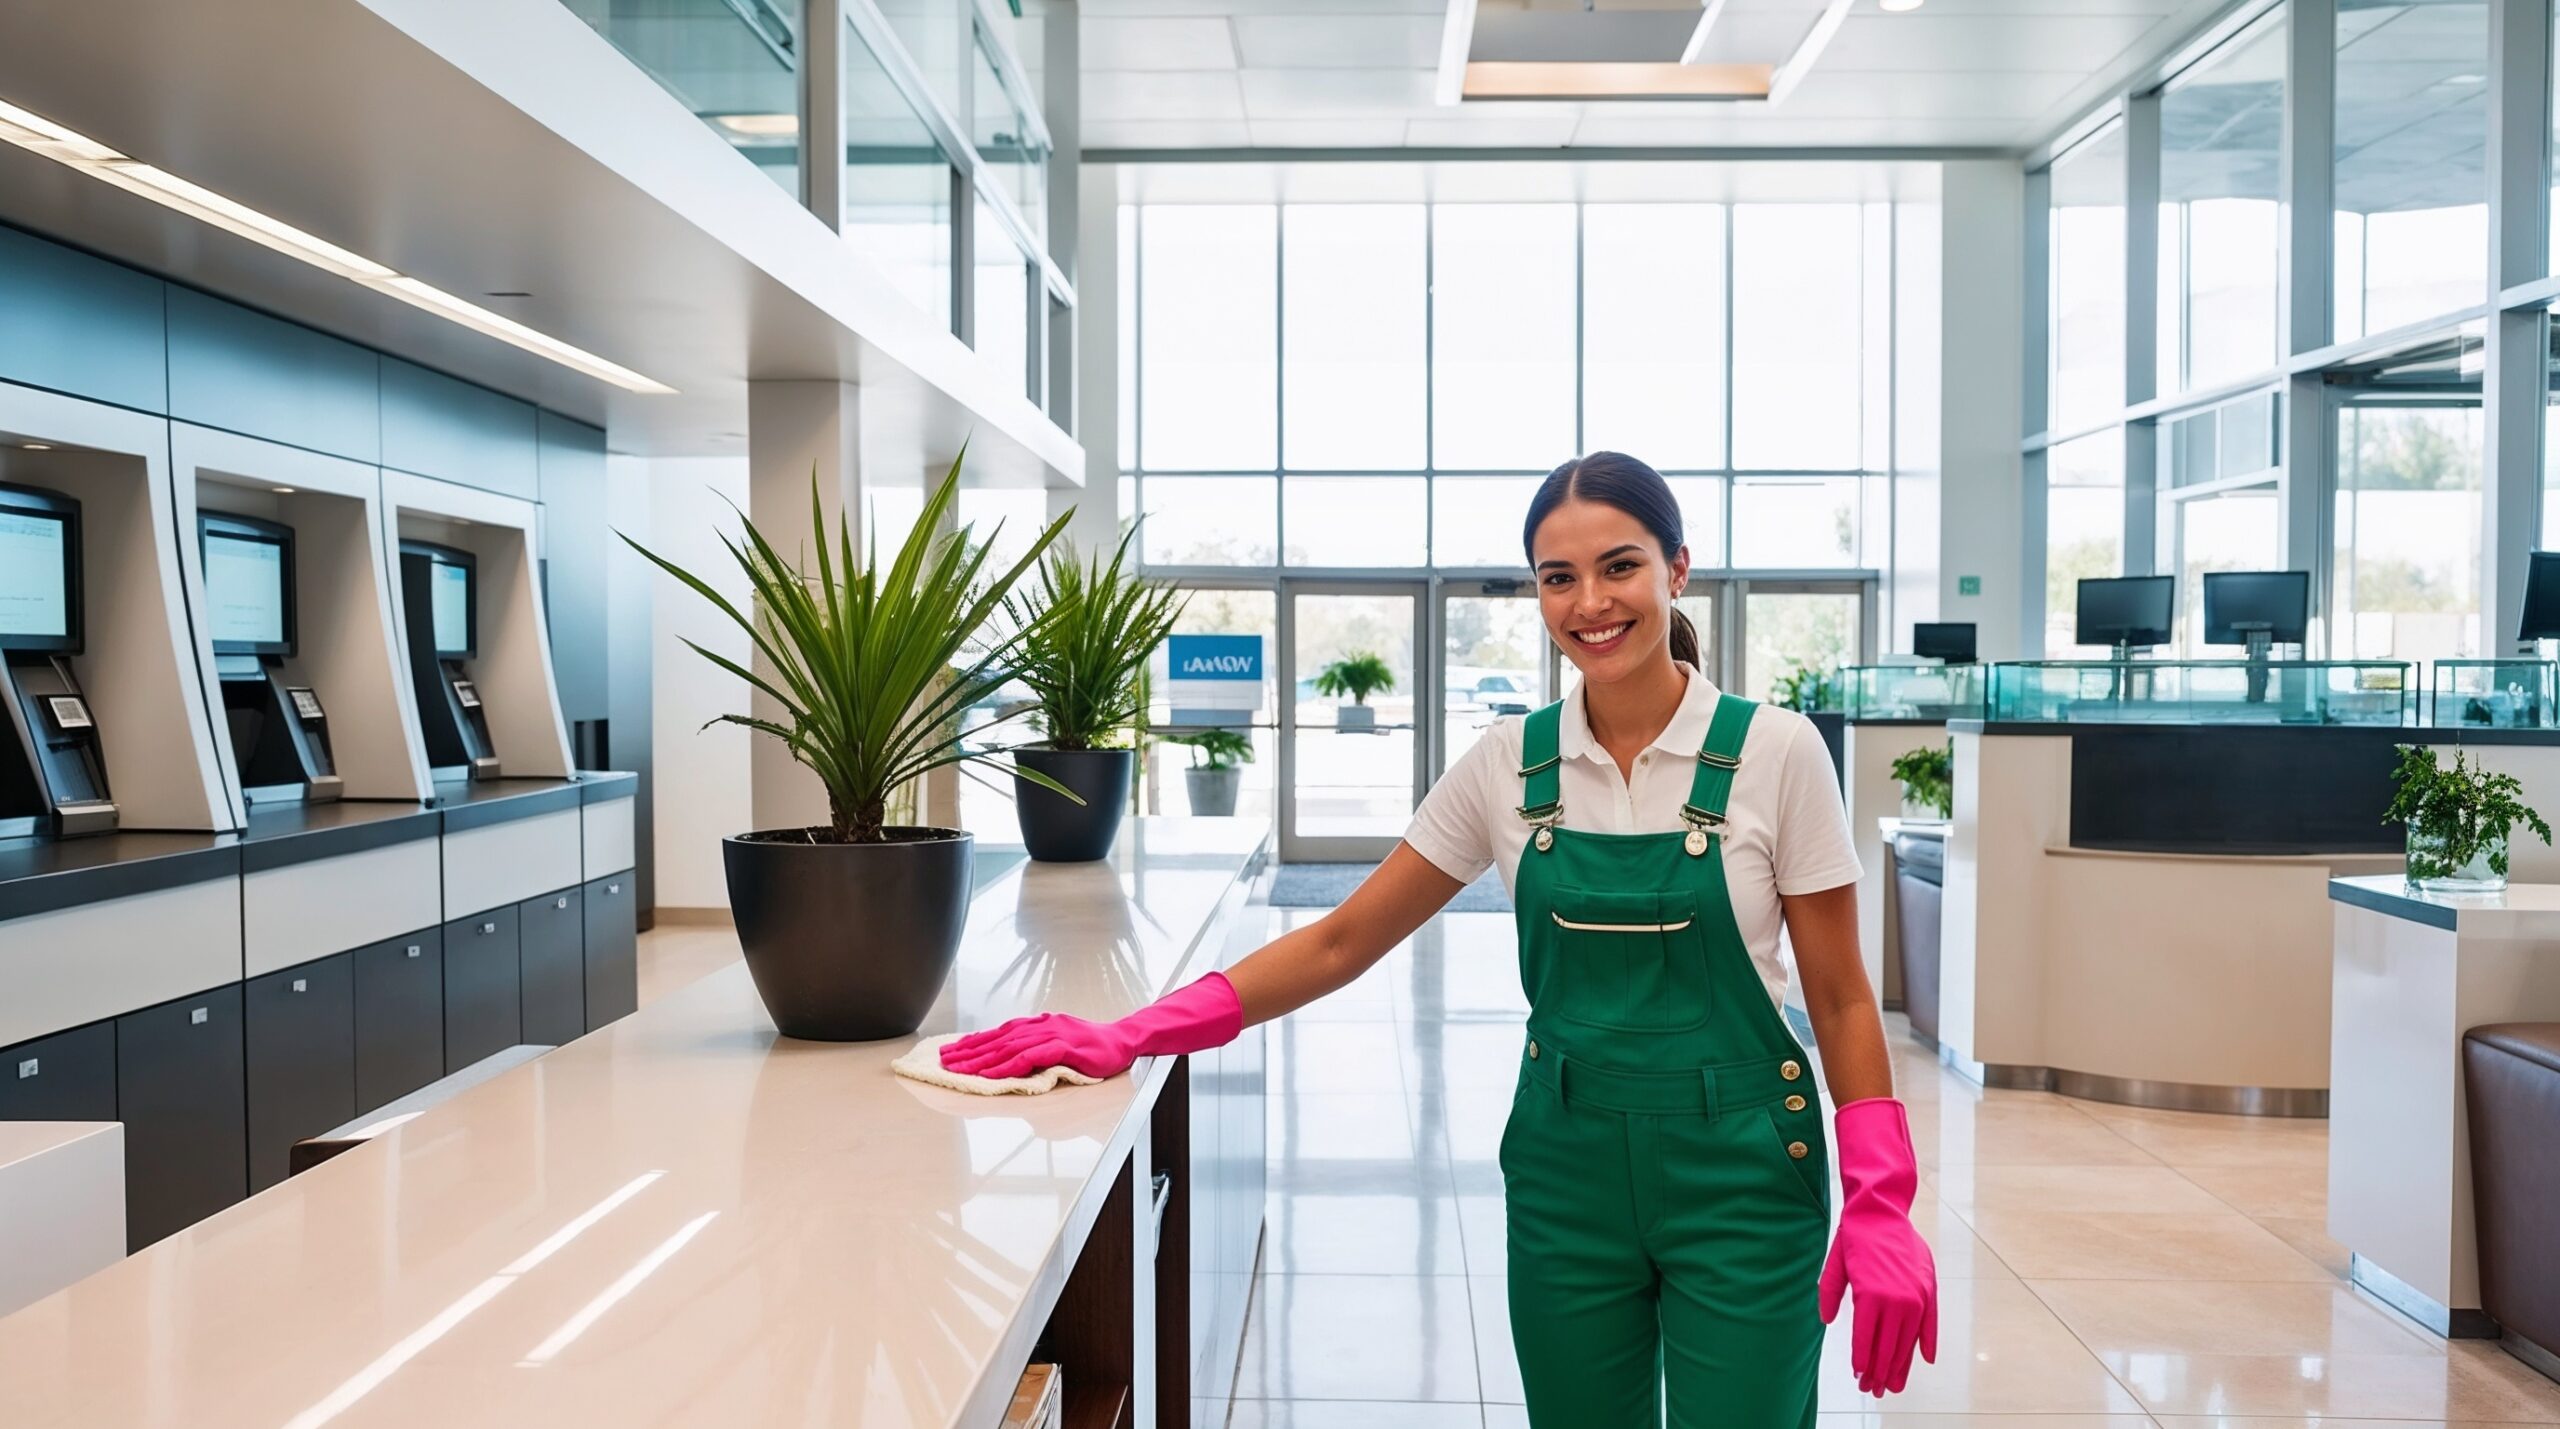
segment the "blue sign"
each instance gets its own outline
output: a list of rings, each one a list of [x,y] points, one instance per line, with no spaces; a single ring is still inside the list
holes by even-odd
[[[1209,634],[1176,634],[1168,637],[1168,676],[1175,681],[1230,681],[1258,683],[1263,679],[1263,637],[1255,635]]]

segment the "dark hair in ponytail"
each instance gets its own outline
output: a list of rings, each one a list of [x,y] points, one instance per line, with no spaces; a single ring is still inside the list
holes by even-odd
[[[1635,518],[1653,536],[1667,561],[1685,545],[1683,519],[1676,499],[1663,476],[1641,460],[1618,452],[1599,451],[1562,463],[1547,475],[1529,505],[1523,533],[1524,551],[1533,567],[1535,533],[1551,513],[1568,499],[1589,500],[1616,508]],[[1670,650],[1674,659],[1703,670],[1701,647],[1693,624],[1675,605],[1670,612]]]

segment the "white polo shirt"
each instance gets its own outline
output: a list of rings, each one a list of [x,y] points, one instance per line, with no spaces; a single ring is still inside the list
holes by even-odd
[[[1800,713],[1764,704],[1753,715],[1729,797],[1721,856],[1740,935],[1773,1001],[1783,1006],[1790,973],[1781,949],[1781,898],[1857,883],[1861,874],[1834,765],[1818,730]],[[1604,833],[1686,832],[1678,813],[1690,793],[1697,758],[1720,694],[1708,679],[1691,671],[1679,708],[1663,732],[1635,759],[1632,786],[1591,733],[1578,688],[1565,702],[1560,723],[1562,827]],[[1499,719],[1429,791],[1404,836],[1406,842],[1449,876],[1469,883],[1492,865],[1516,893],[1517,866],[1533,830],[1520,818],[1523,717]]]

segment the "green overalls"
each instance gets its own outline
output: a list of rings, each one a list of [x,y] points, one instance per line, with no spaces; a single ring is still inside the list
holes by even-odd
[[[1500,1151],[1507,1201],[1510,1311],[1530,1420],[1541,1429],[1630,1429],[1662,1423],[1665,1387],[1671,1429],[1813,1429],[1820,1339],[1816,1289],[1827,1246],[1829,1177],[1819,1101],[1804,1052],[1775,1009],[1734,921],[1717,837],[1755,704],[1724,694],[1700,754],[1681,832],[1613,836],[1562,826],[1558,704],[1526,718],[1521,817],[1536,825],[1514,878],[1522,977],[1531,1007],[1518,1087]]]

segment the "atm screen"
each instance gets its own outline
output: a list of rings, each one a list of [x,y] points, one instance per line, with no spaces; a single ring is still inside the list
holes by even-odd
[[[473,654],[472,568],[439,562],[430,568],[430,603],[434,641],[439,657],[466,658]]]
[[[51,492],[0,486],[0,649],[72,652],[80,647],[77,503]]]
[[[291,529],[274,523],[207,512],[200,519],[209,637],[216,654],[293,655],[295,631]]]

